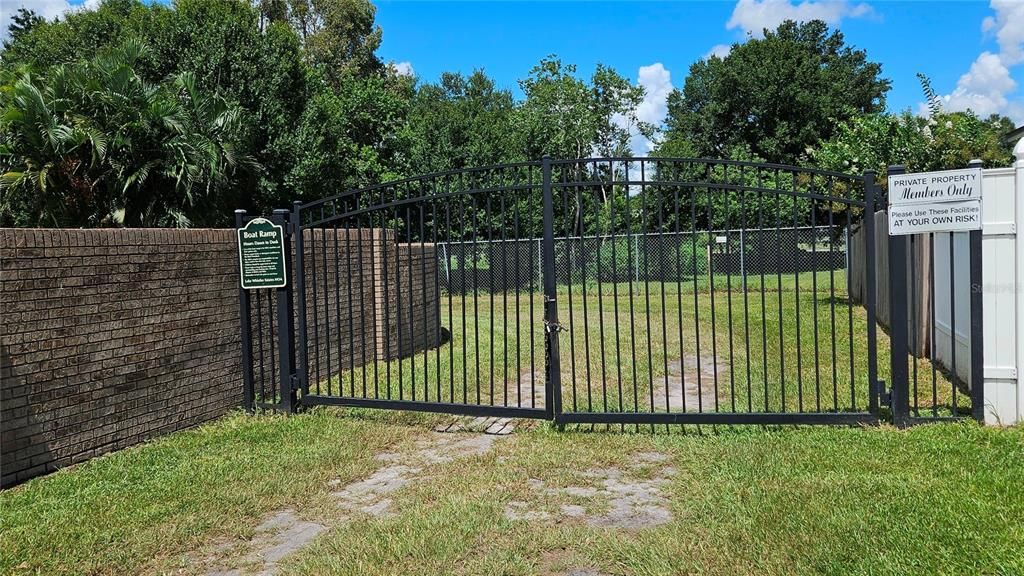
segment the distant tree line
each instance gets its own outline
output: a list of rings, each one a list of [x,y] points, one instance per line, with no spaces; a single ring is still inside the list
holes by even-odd
[[[630,155],[630,139],[639,134],[658,142],[653,155],[742,159],[823,167],[851,174],[899,162],[911,169],[955,168],[978,156],[990,166],[1008,165],[1011,148],[1000,138],[1012,125],[1003,116],[982,119],[969,112],[946,113],[932,93],[930,118],[884,112],[889,83],[880,66],[821,22],[787,23],[757,39],[733,45],[726,57],[711,56],[693,64],[682,88],[670,94],[665,126],[646,125],[635,114],[644,90],[616,71],[600,64],[588,78],[554,55],[541,60],[519,82],[522,98],[499,86],[481,69],[467,75],[445,73],[435,82],[420,82],[380,60],[376,53],[384,36],[369,0],[179,0],[170,6],[133,0],[104,0],[96,10],[78,10],[50,22],[25,9],[15,14],[0,56],[0,226],[226,226],[235,207],[258,212],[422,173],[526,160]],[[561,217],[567,230],[590,217],[588,228],[619,229],[630,191],[622,186],[598,192],[585,212],[568,206]],[[633,204],[664,206],[664,200],[640,196]]]

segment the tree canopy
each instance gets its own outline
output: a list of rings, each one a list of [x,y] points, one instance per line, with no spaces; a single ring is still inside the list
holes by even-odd
[[[121,226],[229,226],[232,209],[244,208],[257,213],[417,174],[552,157],[628,156],[640,136],[659,143],[653,155],[742,159],[824,167],[850,173],[900,162],[912,169],[953,168],[979,156],[991,167],[1010,162],[1009,148],[1000,138],[1011,125],[1003,116],[981,119],[968,112],[946,113],[931,96],[932,118],[884,113],[888,84],[879,66],[822,22],[786,22],[757,39],[735,44],[724,58],[712,56],[694,63],[682,89],[670,94],[664,127],[640,121],[645,89],[612,68],[599,64],[586,74],[554,55],[543,58],[519,80],[520,98],[479,69],[467,75],[451,72],[425,83],[381,61],[377,53],[384,37],[370,0],[178,0],[170,5],[132,0],[103,0],[96,9],[79,9],[50,22],[25,9],[14,15],[0,58],[0,225]],[[609,231],[623,227],[632,195],[628,186],[603,186],[561,208],[566,226]],[[747,209],[724,196],[713,212],[745,220]],[[609,168],[567,165],[567,170],[600,172]],[[524,206],[517,206],[526,218],[540,218]],[[641,193],[631,204],[649,202]]]
[[[724,58],[712,55],[693,64],[682,90],[676,90],[669,96],[664,147],[678,146],[677,141],[688,141],[699,156],[726,158],[736,146],[746,146],[752,154],[771,162],[795,164],[806,158],[816,144],[831,137],[837,124],[858,115],[883,111],[890,81],[881,77],[881,65],[868,60],[866,52],[847,46],[841,32],[829,30],[826,24],[817,20],[804,23],[784,22],[775,31],[765,29],[763,38],[735,44]]]
[[[966,167],[971,160],[981,159],[985,167],[1008,166],[1012,161],[1012,148],[1002,137],[1013,128],[1009,118],[994,115],[982,120],[971,112],[946,112],[939,110],[928,119],[908,114],[874,114],[855,117],[837,127],[836,134],[813,152],[813,161],[819,166],[833,170],[856,174],[868,170],[884,175],[888,165],[902,165],[910,171],[929,171]]]
[[[115,50],[105,51],[88,61],[57,65],[37,75],[27,71],[9,79],[0,95],[4,113],[0,120],[0,128],[6,135],[1,149],[7,166],[0,180],[0,213],[17,225],[42,226],[106,225],[159,226],[215,223],[221,218],[207,216],[227,210],[225,193],[245,173],[259,173],[259,165],[245,153],[241,108],[216,94],[200,92],[194,75],[187,71],[170,77],[158,84],[147,83],[132,67],[147,51],[137,42],[129,42]]]

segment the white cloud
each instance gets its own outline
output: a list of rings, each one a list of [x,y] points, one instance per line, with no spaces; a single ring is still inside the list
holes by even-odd
[[[867,3],[854,4],[846,0],[828,0],[818,1],[806,0],[796,5],[789,0],[739,0],[726,26],[729,30],[738,28],[756,38],[762,37],[764,28],[774,29],[785,20],[803,22],[816,19],[821,20],[830,25],[835,25],[845,18],[859,18],[873,14],[873,8]]]
[[[1000,54],[1006,65],[1011,66],[1024,62],[1024,3],[1019,0],[992,0],[991,6],[996,12],[996,16],[985,18],[982,27],[985,32],[995,31],[995,36],[1000,48]]]
[[[47,20],[51,20],[64,14],[69,11],[83,9],[94,9],[99,6],[100,0],[86,0],[72,3],[66,0],[6,0],[0,3],[0,42],[8,37],[8,27],[11,22],[11,18],[17,13],[18,9],[23,7],[33,11]]]
[[[1006,109],[1008,102],[1006,94],[1015,90],[1017,86],[1000,56],[989,52],[983,52],[971,66],[970,70],[960,77],[955,90],[950,94],[942,97],[944,107],[949,110],[963,110],[970,109],[980,116],[986,116]]]
[[[407,61],[395,63],[390,64],[398,75],[407,76],[414,76],[415,72],[413,67],[411,63]]]
[[[634,112],[639,121],[652,124],[659,130],[667,115],[667,100],[674,88],[671,82],[671,73],[662,63],[658,62],[647,66],[640,66],[636,83],[644,88],[644,98],[638,105]],[[612,120],[620,126],[630,130],[630,149],[633,156],[642,157],[648,156],[658,144],[658,134],[652,140],[639,133],[636,129],[627,122],[626,118],[620,115],[615,115]],[[636,164],[630,168],[629,179],[634,180],[639,180],[647,174],[641,174],[640,165]],[[631,195],[639,192],[639,187],[631,187]]]
[[[644,97],[635,110],[636,117],[639,121],[651,124],[659,128],[667,116],[667,100],[674,88],[671,82],[671,73],[659,62],[646,66],[641,66],[638,71],[637,84],[644,88]],[[620,115],[616,115],[612,120],[620,126],[631,130],[630,148],[634,156],[647,156],[657,145],[657,137],[653,140],[649,139],[641,134]]]
[[[710,58],[712,56],[716,56],[724,59],[731,51],[731,45],[723,44],[718,44],[714,46],[705,54],[703,58],[706,59]]]
[[[645,92],[644,99],[637,108],[637,116],[642,121],[660,125],[664,120],[667,114],[667,99],[673,88],[670,71],[666,69],[662,63],[659,62],[648,66],[640,66],[638,73],[638,84],[644,88]]]
[[[999,53],[983,51],[972,64],[968,72],[960,77],[954,90],[949,94],[941,96],[944,109],[951,111],[971,110],[982,117],[995,113],[1007,115],[1018,124],[1024,123],[1024,99],[1011,97],[1018,85],[1011,75],[1010,68],[1024,63],[1024,3],[1019,0],[992,0],[991,7],[995,12],[994,16],[986,17],[982,23],[982,32],[993,35],[999,47]],[[918,110],[923,114],[927,114],[927,106],[921,105]]]

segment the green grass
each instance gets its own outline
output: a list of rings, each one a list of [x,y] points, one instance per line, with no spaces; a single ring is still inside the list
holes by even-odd
[[[700,356],[703,366],[718,366],[700,377],[703,389],[718,389],[717,406],[703,406],[704,411],[736,412],[865,411],[869,409],[867,315],[862,306],[848,303],[844,271],[823,272],[781,276],[751,276],[745,289],[737,278],[721,276],[666,283],[650,281],[558,286],[559,323],[566,329],[559,337],[563,408],[568,411],[593,412],[665,411],[665,393],[671,362]],[[344,395],[534,407],[529,393],[521,397],[519,381],[525,378],[538,391],[544,386],[543,296],[517,292],[441,295],[441,324],[451,332],[451,342],[398,361],[369,363],[329,379],[321,373],[321,390],[337,394],[340,381]],[[915,360],[921,375],[918,405],[925,409],[938,404],[948,414],[953,388],[943,372],[936,373],[937,399],[931,400],[931,364],[925,359]],[[886,333],[878,329],[878,378],[889,381],[889,343]],[[958,393],[957,404],[961,414],[969,414],[970,398]]]
[[[267,510],[301,503],[325,492],[324,484],[329,477],[352,479],[365,474],[374,468],[373,453],[397,441],[405,432],[401,429],[330,417],[322,414],[306,414],[302,418],[233,416],[189,431],[176,433],[143,446],[111,454],[0,493],[0,574],[18,573],[61,574],[119,574],[136,572],[148,559],[193,547],[207,537],[244,535]]]
[[[890,428],[673,428],[671,434],[557,433],[545,427],[504,438],[489,454],[428,467],[416,481],[394,494],[396,517],[340,523],[286,563],[286,574],[544,574],[543,558],[557,558],[568,567],[591,566],[611,574],[1024,574],[1024,433],[1022,429],[987,429],[971,424],[941,424],[901,431]],[[373,453],[408,445],[427,430],[420,424],[429,418],[351,411],[319,410],[289,418],[236,416],[98,459],[0,493],[0,574],[70,574],[189,573],[189,555],[220,538],[248,537],[261,518],[287,505],[310,517],[324,519],[330,480],[353,481],[380,466]],[[501,513],[506,502],[532,498],[527,479],[541,479],[550,485],[580,483],[582,472],[595,467],[624,467],[634,453],[655,450],[666,454],[677,472],[663,489],[674,517],[669,524],[633,532],[593,527],[578,522],[508,521]]]

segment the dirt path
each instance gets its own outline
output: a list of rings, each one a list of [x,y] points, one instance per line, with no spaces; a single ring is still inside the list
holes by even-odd
[[[715,383],[716,369],[719,383],[721,385],[723,374],[726,374],[727,366],[715,363],[714,358],[685,354],[683,358],[669,361],[667,376],[657,377],[653,380],[654,410],[658,412],[716,412],[716,398]]]
[[[366,477],[346,485],[332,480],[330,496],[338,512],[329,518],[304,518],[291,508],[274,511],[261,522],[250,539],[215,543],[205,549],[205,555],[195,554],[192,561],[208,576],[274,575],[289,556],[307,547],[322,533],[360,517],[383,518],[396,514],[393,495],[413,482],[427,477],[431,466],[486,453],[504,436],[510,434],[520,422],[509,418],[481,417],[457,419],[437,427],[406,450],[378,454],[374,457],[381,465]],[[503,512],[509,520],[537,521],[577,521],[592,526],[634,530],[661,525],[673,519],[667,499],[660,493],[676,470],[666,464],[667,456],[654,452],[635,455],[627,467],[590,469],[580,474],[578,483],[564,486],[551,485],[539,479],[530,479],[528,485],[535,498],[509,502]],[[691,355],[669,363],[668,387],[655,385],[655,410],[690,411],[715,409],[714,365]],[[546,406],[543,374],[525,370],[507,387],[508,405],[537,408]],[[598,575],[599,571],[587,566],[558,570],[545,561],[544,574]],[[506,391],[495,390],[495,404],[504,404]]]
[[[383,464],[366,478],[343,486],[338,482],[331,483],[338,488],[330,494],[340,514],[330,520],[303,520],[294,509],[283,509],[270,514],[256,529],[253,537],[247,541],[223,542],[212,545],[205,555],[196,555],[192,560],[203,567],[201,572],[209,576],[236,576],[251,575],[270,576],[278,572],[281,562],[290,555],[308,546],[323,532],[360,516],[385,517],[393,514],[393,495],[415,480],[422,479],[428,472],[428,467],[476,455],[486,454],[501,436],[494,434],[447,434],[432,432],[416,442],[411,450],[378,454],[375,458]]]
[[[634,530],[658,526],[671,521],[672,515],[668,499],[661,493],[677,470],[667,464],[668,456],[655,452],[642,452],[634,455],[626,468],[611,467],[590,469],[579,474],[578,483],[562,486],[554,485],[539,479],[527,480],[533,499],[508,502],[504,512],[507,519],[515,521],[579,521],[591,526],[617,528]]]

